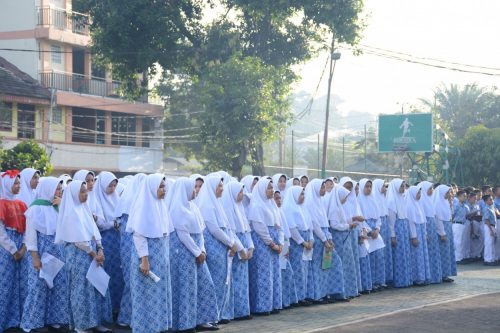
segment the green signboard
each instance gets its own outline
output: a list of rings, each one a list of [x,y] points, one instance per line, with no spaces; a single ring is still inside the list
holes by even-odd
[[[429,112],[425,114],[409,114],[387,115],[379,115],[379,121],[378,132],[379,152],[433,152],[433,125],[432,116]]]

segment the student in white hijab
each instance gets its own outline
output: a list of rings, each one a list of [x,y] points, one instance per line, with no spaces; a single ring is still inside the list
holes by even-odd
[[[450,187],[444,185],[440,185],[435,189],[434,198],[434,205],[436,220],[436,225],[437,231],[441,239],[440,244],[440,250],[442,274],[442,282],[452,282],[455,281],[449,277],[458,275],[457,274],[455,255],[452,226],[451,219],[452,221],[452,215],[450,201]]]
[[[415,286],[422,286],[428,284],[431,278],[430,274],[429,255],[427,245],[427,231],[425,225],[426,221],[425,214],[419,202],[421,200],[422,190],[420,186],[411,186],[406,196],[406,202],[407,216],[409,224],[410,234],[412,247],[411,248],[412,279]]]
[[[248,274],[248,261],[253,257],[254,245],[252,239],[250,226],[244,212],[244,208],[242,204],[244,187],[244,184],[234,181],[230,181],[222,195],[222,204],[228,220],[229,229],[234,233],[242,247],[243,255],[233,256],[231,277],[232,285],[234,292],[234,319],[251,319],[250,312]]]
[[[248,218],[252,227],[252,238],[255,246],[254,257],[249,263],[250,298],[250,308],[252,313],[266,315],[270,313],[277,313],[282,306],[281,271],[279,268],[279,256],[282,250],[283,244],[279,242],[283,239],[282,232],[279,222],[279,218],[273,198],[274,193],[272,181],[269,177],[262,177],[254,187],[252,193],[252,198],[248,212]],[[274,269],[278,264],[278,270]]]
[[[210,330],[217,329],[217,325],[207,324],[218,320],[218,309],[216,292],[206,260],[206,253],[203,234],[205,227],[204,221],[198,208],[193,201],[195,197],[195,179],[181,177],[175,181],[172,191],[172,200],[169,206],[169,211],[175,230],[171,235],[171,252],[172,302],[172,330],[177,331],[193,331],[197,327],[203,330]]]
[[[152,174],[147,176],[136,193],[136,197],[130,210],[126,231],[132,233],[134,244],[130,268],[130,283],[132,308],[131,327],[133,331],[143,333],[165,331],[172,327],[172,313],[169,250],[169,230],[170,218],[165,201],[166,187],[165,176],[158,174]],[[160,279],[155,281],[156,276]]]
[[[359,240],[360,234],[362,230],[362,226],[365,219],[362,215],[357,198],[358,193],[359,189],[359,184],[355,181],[348,177],[342,177],[340,180],[339,185],[349,190],[351,194],[347,198],[347,200],[343,207],[346,214],[347,220],[356,221],[360,222],[351,230],[350,236],[352,244],[353,253],[355,264],[355,268],[356,274],[355,276],[359,292],[362,290],[361,268],[359,262]]]
[[[325,303],[330,302],[344,293],[343,282],[343,270],[340,258],[335,250],[333,241],[329,226],[328,220],[322,199],[326,192],[326,185],[324,181],[320,179],[312,179],[305,188],[305,194],[304,205],[306,218],[313,229],[314,238],[312,267],[312,275],[314,290],[313,301],[321,303]],[[326,257],[330,257],[330,267],[324,268]]]
[[[35,199],[36,193],[36,189],[38,185],[40,177],[40,171],[32,168],[27,168],[20,171],[21,188],[19,193],[16,198],[22,201],[29,207]]]
[[[349,196],[354,194],[343,186],[335,186],[332,191],[329,200],[327,214],[332,233],[333,240],[336,250],[342,261],[344,284],[344,300],[347,301],[359,294],[356,273],[356,266],[360,264],[355,262],[353,246],[351,239],[352,230],[355,229],[360,222],[357,217],[352,217],[348,219],[345,211],[344,206]]]
[[[88,195],[87,204],[92,214],[94,221],[99,225],[105,223],[103,214],[100,206],[97,201],[96,195],[94,190],[96,179],[95,172],[83,169],[76,172],[73,176],[73,180],[79,180],[85,182],[88,190]]]
[[[41,258],[45,255],[51,255],[64,262],[64,247],[54,243],[59,207],[61,199],[63,181],[53,177],[45,177],[39,184],[37,188],[37,195],[25,214],[27,222],[25,238],[26,245],[31,257],[31,265],[28,278],[28,291],[26,300],[24,304],[20,327],[25,331],[50,326],[52,331],[62,331],[62,325],[69,326],[69,305],[67,277],[65,265],[53,281],[53,285],[50,288],[44,280],[39,278],[39,272],[42,267]]]
[[[117,319],[118,326],[125,327],[130,326],[131,322],[132,308],[130,294],[130,260],[133,250],[133,237],[131,233],[126,232],[127,224],[131,206],[138,192],[147,176],[143,173],[139,173],[128,179],[128,183],[124,191],[115,207],[114,217],[119,225],[120,233],[120,255],[121,269],[123,274],[124,286],[121,299],[119,313]]]
[[[374,188],[372,181],[364,177],[359,183],[360,191],[358,198],[359,203],[365,222],[368,226],[370,230],[368,243],[372,243],[377,239],[385,241],[385,238],[380,234],[382,227],[382,210],[381,205],[385,205],[385,201],[378,204],[375,194],[378,190],[378,197],[380,202],[381,196],[380,187]],[[386,270],[385,257],[385,247],[369,253],[371,273],[371,278],[373,286],[373,290],[377,291],[385,285],[386,278],[385,275]],[[380,186],[380,182],[376,185]]]
[[[410,247],[410,235],[408,223],[405,196],[405,182],[401,179],[396,178],[390,182],[387,195],[387,200],[389,224],[391,231],[391,244],[393,251],[393,260],[394,264],[393,281],[394,287],[407,287],[412,285],[412,273]]]
[[[104,250],[101,243],[101,236],[95,223],[91,212],[87,204],[88,193],[85,182],[74,179],[63,194],[59,210],[55,238],[55,244],[65,244],[65,266],[69,279],[70,327],[75,329],[77,333],[88,332],[93,329],[102,332],[109,332],[110,330],[102,325],[106,322],[112,322],[111,303],[108,291],[104,297],[94,287],[85,276],[93,260],[101,267],[104,262]]]
[[[283,309],[287,309],[296,304],[298,304],[297,294],[295,285],[294,274],[289,258],[290,250],[290,241],[291,235],[287,220],[282,207],[282,196],[280,191],[275,189],[273,197],[280,219],[280,224],[283,236],[283,249],[279,257],[279,269],[281,269],[282,285],[282,305]]]
[[[226,300],[225,295],[232,292],[231,288],[226,283],[228,272],[228,260],[233,258],[236,253],[242,252],[243,248],[240,242],[236,240],[229,229],[228,220],[221,203],[221,197],[224,189],[223,180],[220,176],[215,175],[213,176],[207,176],[204,184],[200,191],[197,204],[203,217],[204,222],[207,227],[204,232],[205,245],[207,250],[207,263],[212,276],[217,296],[217,302],[219,309],[220,324],[226,323],[233,319],[232,314],[235,311],[231,308],[234,304],[230,304],[231,296]]]
[[[98,179],[95,184],[94,193],[100,212],[102,212],[103,219],[97,219],[97,224],[102,237],[102,243],[107,252],[106,260],[103,267],[110,276],[109,287],[112,304],[113,313],[117,315],[119,311],[124,286],[123,273],[121,268],[120,249],[120,226],[115,215],[115,211],[120,198],[116,190],[118,183],[117,177],[111,172],[104,171],[99,174]]]
[[[24,243],[24,236],[26,227],[26,223],[24,214],[27,208],[25,203],[15,198],[21,188],[21,182],[18,170],[8,170],[2,174],[0,181],[2,184],[2,198],[0,201],[0,265],[1,269],[0,278],[0,308],[0,317],[0,331],[6,330],[11,327],[18,327],[21,316],[21,312],[26,296],[26,286],[28,281],[29,259],[26,255],[26,247]]]
[[[442,273],[440,249],[439,243],[446,240],[446,236],[440,236],[438,232],[437,225],[435,219],[435,212],[433,198],[433,184],[427,181],[424,181],[418,184],[421,188],[421,197],[418,202],[421,207],[426,219],[427,246],[429,255],[430,281],[428,282],[435,284],[442,283]],[[444,230],[441,230],[442,234],[444,235]]]
[[[385,244],[384,251],[385,273],[385,280],[381,287],[386,288],[388,283],[392,284],[393,278],[393,267],[392,248],[389,243],[391,238],[391,231],[389,227],[388,216],[387,200],[386,193],[387,195],[388,184],[385,180],[381,179],[374,179],[372,187],[372,194],[378,207],[381,224],[380,230],[380,234]]]
[[[62,174],[57,178],[63,181],[62,185],[64,187],[62,188],[63,192],[72,180],[72,177],[68,174]]]
[[[309,305],[312,303],[308,299],[313,297],[314,293],[312,274],[312,269],[311,258],[307,257],[308,260],[304,260],[303,255],[305,252],[312,251],[313,245],[313,230],[312,226],[306,218],[304,211],[304,204],[305,196],[304,189],[300,186],[293,186],[287,190],[284,198],[282,211],[283,211],[289,228],[291,237],[290,246],[289,260],[294,273],[295,286],[298,300],[300,305]]]
[[[241,183],[245,184],[244,185],[244,197],[242,203],[245,210],[245,214],[248,218],[248,208],[249,208],[252,196],[252,192],[254,187],[257,183],[260,177],[251,175],[247,175],[241,179]]]

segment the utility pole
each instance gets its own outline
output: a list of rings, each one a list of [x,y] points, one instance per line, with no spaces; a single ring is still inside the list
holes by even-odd
[[[292,130],[292,135],[291,152],[291,177],[295,176],[294,175],[294,130]]]
[[[345,173],[345,136],[343,136],[342,139],[342,172]]]
[[[367,127],[365,123],[364,128],[364,162],[364,168],[365,174],[367,171]]]
[[[328,138],[329,116],[330,101],[331,93],[332,81],[335,68],[336,62],[340,58],[341,54],[335,51],[335,35],[333,35],[331,45],[330,52],[330,61],[329,72],[328,85],[326,106],[325,121],[325,125],[323,143],[323,153],[322,160],[321,177],[326,179],[327,148],[328,144]]]
[[[320,177],[320,135],[318,132],[317,137],[317,165],[318,173],[318,177]]]

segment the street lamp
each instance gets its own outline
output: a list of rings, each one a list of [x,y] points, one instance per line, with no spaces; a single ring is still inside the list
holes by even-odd
[[[338,52],[334,52],[333,41],[332,42],[332,49],[331,47],[332,52],[330,56],[330,62],[327,97],[325,119],[325,125],[323,143],[323,151],[321,172],[321,176],[323,179],[326,178],[327,148],[328,144],[328,138],[329,116],[330,101],[332,81],[336,63],[336,61],[340,59],[342,53]]]

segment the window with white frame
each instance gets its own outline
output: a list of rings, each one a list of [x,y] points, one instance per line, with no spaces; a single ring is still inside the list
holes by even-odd
[[[54,107],[52,111],[52,123],[55,124],[62,124],[62,109],[59,107]]]
[[[61,46],[55,45],[51,45],[51,59],[53,64],[62,64],[62,50]]]

